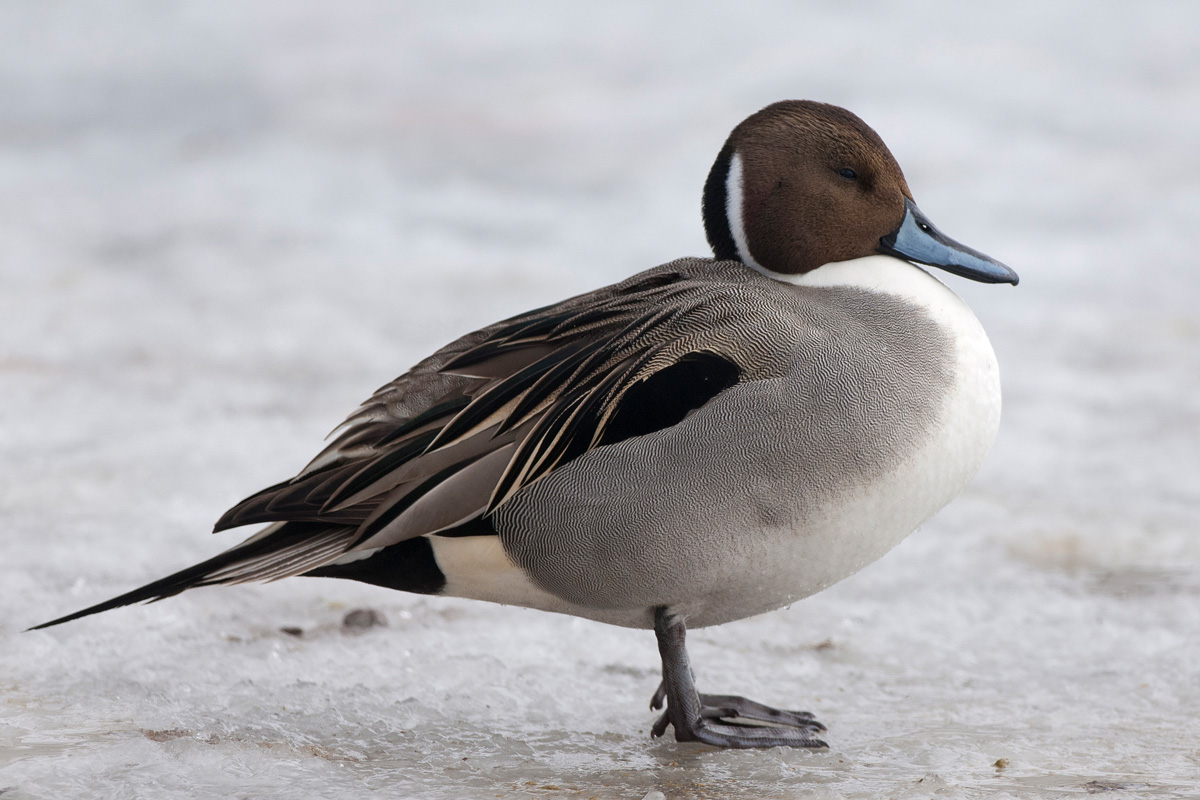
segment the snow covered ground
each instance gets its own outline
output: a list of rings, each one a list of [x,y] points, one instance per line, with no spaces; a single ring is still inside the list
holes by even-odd
[[[182,797],[665,798],[1200,797],[1200,146],[1200,8],[1190,2],[1104,3],[603,3],[584,9],[559,3],[9,3],[0,7],[0,798]],[[1019,289],[952,282],[989,328],[1005,376],[1005,423],[989,463],[965,495],[877,565],[796,607],[690,636],[700,686],[814,711],[828,726],[829,752],[722,752],[647,738],[658,665],[653,635],[525,610],[410,596],[324,579],[207,590],[33,634],[21,629],[131,588],[224,549],[238,534],[205,535],[217,515],[246,494],[293,474],[360,399],[453,335],[685,254],[706,253],[698,209],[701,182],[729,127],[764,104],[791,96],[845,104],[875,127],[895,152],[923,209],[948,233],[1015,266]],[[353,633],[341,621],[351,608],[376,608],[390,624]]]

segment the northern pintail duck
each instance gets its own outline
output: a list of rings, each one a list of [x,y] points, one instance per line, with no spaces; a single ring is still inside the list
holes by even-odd
[[[997,432],[1001,404],[997,360],[980,324],[965,303],[917,263],[983,282],[1017,284],[1013,270],[942,235],[917,208],[898,163],[876,133],[849,110],[807,100],[771,104],[736,127],[720,151],[703,190],[704,226],[716,258],[682,258],[607,287],[505,320],[456,340],[382,388],[345,421],[334,441],[294,478],[262,490],[224,513],[215,530],[269,523],[244,542],[196,566],[38,628],[197,587],[306,575],[346,578],[410,592],[471,598],[559,612],[656,632],[664,670],[651,707],[667,706],[651,732],[728,747],[823,746],[812,714],[772,709],[741,697],[697,693],[684,647],[685,627],[706,627],[776,609],[826,588],[880,557],[955,496],[977,471]]]

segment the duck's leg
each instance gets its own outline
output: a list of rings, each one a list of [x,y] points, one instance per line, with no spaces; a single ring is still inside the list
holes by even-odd
[[[668,725],[673,727],[677,741],[698,741],[721,747],[744,748],[784,746],[815,748],[826,748],[826,743],[813,737],[813,733],[826,729],[808,713],[778,710],[738,696],[699,694],[695,688],[685,646],[686,627],[682,618],[663,607],[655,609],[655,630],[663,666],[663,679],[651,702],[651,708],[657,710],[666,702],[666,709],[652,727],[652,737],[664,735]],[[749,721],[769,723],[760,726]]]

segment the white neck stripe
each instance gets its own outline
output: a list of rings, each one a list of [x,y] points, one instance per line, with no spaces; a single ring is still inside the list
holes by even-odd
[[[735,151],[730,159],[726,182],[726,215],[732,237],[740,260],[747,265],[759,270],[763,269],[753,258],[749,250],[743,219],[743,193],[742,166],[740,154]]]
[[[747,266],[768,277],[786,283],[797,284],[803,276],[778,273],[765,268],[754,259],[749,249],[743,218],[743,197],[744,193],[742,173],[742,165],[740,155],[735,151],[730,160],[726,181],[726,217],[739,259]]]

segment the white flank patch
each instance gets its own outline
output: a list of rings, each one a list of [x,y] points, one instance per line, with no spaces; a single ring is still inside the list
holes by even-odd
[[[429,537],[436,561],[446,580],[442,595],[481,600],[578,616],[625,627],[648,628],[652,626],[651,617],[644,608],[594,608],[576,605],[539,588],[505,553],[498,536],[439,537],[435,535]]]
[[[565,610],[565,603],[536,586],[505,554],[498,536],[480,536],[448,537],[430,536],[436,562],[447,579],[443,594],[534,608],[553,610]]]

